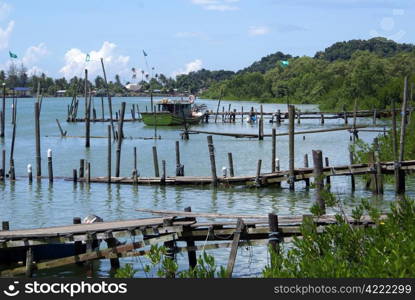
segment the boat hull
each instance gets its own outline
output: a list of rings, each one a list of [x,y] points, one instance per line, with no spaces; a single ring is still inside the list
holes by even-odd
[[[186,119],[168,112],[158,112],[154,113],[141,113],[142,119],[145,124],[151,126],[171,126],[184,125],[185,120],[187,124],[197,124],[201,122],[202,117],[186,117]]]

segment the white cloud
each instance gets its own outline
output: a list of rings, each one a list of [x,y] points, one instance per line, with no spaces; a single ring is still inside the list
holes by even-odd
[[[11,6],[9,4],[2,2],[0,2],[0,20],[4,20],[9,14],[11,10]]]
[[[103,58],[107,74],[108,81],[113,80],[113,75],[118,74],[121,76],[126,76],[131,77],[131,68],[127,67],[131,57],[117,54],[117,45],[111,42],[105,41],[100,49],[91,51],[87,53],[77,48],[73,48],[67,51],[64,58],[65,64],[59,71],[65,78],[71,78],[74,76],[83,76],[85,67],[87,68],[89,73],[89,78],[93,78],[98,75],[102,76],[102,69],[100,59]],[[90,61],[86,62],[86,54],[90,54]]]
[[[38,62],[40,58],[48,54],[48,51],[45,44],[41,43],[36,46],[32,46],[27,49],[22,59],[22,63],[27,66],[33,65],[34,63]]]
[[[222,11],[220,12],[237,10],[240,8],[235,4],[240,1],[238,0],[190,0],[193,4],[201,6],[204,10]]]
[[[185,74],[189,74],[190,72],[194,72],[199,70],[202,69],[203,64],[202,60],[198,59],[194,59],[196,60],[190,62],[186,64],[184,69],[181,69],[177,71],[173,72],[172,77],[175,77],[179,75]]]
[[[4,29],[0,27],[0,49],[4,49],[8,47],[9,43],[9,39],[14,27],[15,22],[13,21],[14,20],[10,21],[5,29]]]
[[[271,31],[270,30],[267,26],[251,26],[248,31],[248,34],[252,36],[266,35],[267,34]]]

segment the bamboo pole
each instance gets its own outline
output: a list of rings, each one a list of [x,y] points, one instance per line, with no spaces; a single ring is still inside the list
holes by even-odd
[[[37,102],[36,101],[34,105],[35,109],[35,143],[36,157],[35,155],[36,163],[36,175],[39,179],[41,176],[41,154],[40,135],[40,116],[39,103]]]
[[[212,136],[207,136],[208,147],[210,160],[211,165],[212,183],[213,186],[217,186],[218,184],[217,174],[216,171],[215,152],[214,146],[213,144],[213,140]]]
[[[121,105],[120,119],[118,123],[118,136],[117,140],[116,159],[116,175],[114,176],[118,177],[120,176],[121,152],[122,142],[124,137],[123,132],[124,117],[126,104],[125,102],[122,102]]]
[[[289,186],[290,190],[294,190],[295,188],[295,175],[294,171],[295,165],[294,160],[295,162],[295,150],[294,141],[295,143],[294,134],[294,115],[295,113],[293,104],[288,106],[289,112]]]

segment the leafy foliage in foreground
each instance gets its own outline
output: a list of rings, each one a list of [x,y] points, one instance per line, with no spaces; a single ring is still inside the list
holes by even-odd
[[[303,224],[302,229],[303,238],[295,238],[292,248],[280,255],[271,251],[271,264],[264,269],[263,276],[269,278],[277,277],[318,278],[358,277],[362,278],[379,277],[392,278],[415,277],[415,204],[413,200],[402,200],[398,204],[392,205],[391,212],[384,221],[379,218],[380,214],[365,201],[353,211],[353,216],[358,220],[365,211],[375,220],[377,226],[367,228],[349,226],[339,214],[338,218],[339,224],[328,226],[324,234],[318,234],[316,225],[312,222]]]

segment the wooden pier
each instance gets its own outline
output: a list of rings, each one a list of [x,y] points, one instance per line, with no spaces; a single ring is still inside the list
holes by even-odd
[[[217,176],[217,179],[210,176],[165,176],[165,179],[161,176],[155,177],[111,177],[110,181],[107,177],[93,177],[89,178],[89,183],[106,183],[121,184],[160,185],[206,185],[213,184],[215,180],[222,185],[242,185],[255,186],[258,182],[258,175],[251,175],[249,176],[237,176],[231,177]],[[327,177],[340,176],[369,175],[378,172],[371,163],[357,164],[323,167],[323,176]],[[260,186],[272,185],[278,183],[289,180],[290,174],[290,170],[284,170],[271,173],[259,173]],[[315,168],[298,168],[294,170],[295,181],[301,181],[315,177]],[[395,162],[379,162],[381,174],[393,174],[395,169]],[[400,169],[405,172],[413,172],[415,169],[415,160],[401,162]],[[78,182],[85,182],[86,178],[78,178]],[[65,180],[73,180],[73,178],[68,178]]]

